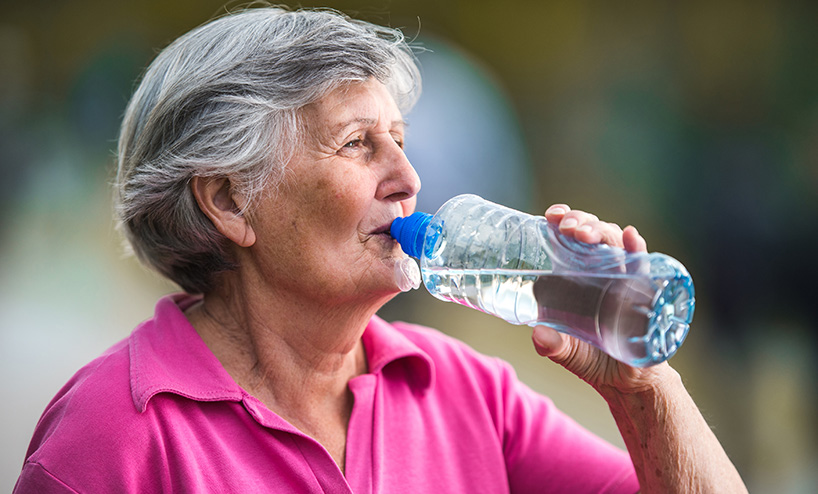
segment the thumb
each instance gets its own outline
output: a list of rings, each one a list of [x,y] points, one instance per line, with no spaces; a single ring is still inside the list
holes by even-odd
[[[539,355],[547,357],[556,357],[560,354],[566,352],[569,344],[566,337],[554,329],[547,326],[538,325],[534,327],[532,334],[532,341],[536,350]]]

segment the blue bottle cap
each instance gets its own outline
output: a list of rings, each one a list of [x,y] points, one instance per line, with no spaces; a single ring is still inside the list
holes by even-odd
[[[420,258],[423,251],[424,241],[426,230],[432,218],[431,214],[420,212],[416,212],[409,216],[396,218],[391,225],[390,230],[390,234],[401,246],[403,251],[407,254],[413,257]]]

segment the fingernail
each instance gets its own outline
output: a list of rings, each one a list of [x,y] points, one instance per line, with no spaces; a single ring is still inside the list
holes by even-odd
[[[578,232],[590,232],[592,231],[592,227],[589,225],[582,225],[575,230]]]
[[[565,208],[559,207],[552,207],[554,208],[550,208],[547,212],[549,214],[565,214],[566,212]]]
[[[534,326],[532,334],[532,337],[536,344],[543,345],[543,336],[541,333],[540,326]]]
[[[560,227],[565,228],[572,228],[576,226],[578,222],[575,218],[569,218],[567,219],[566,219],[560,223]]]

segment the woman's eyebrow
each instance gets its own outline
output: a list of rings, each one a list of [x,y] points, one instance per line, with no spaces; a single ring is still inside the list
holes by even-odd
[[[367,126],[374,126],[378,120],[373,118],[364,117],[360,117],[338,123],[338,124],[333,127],[333,133],[339,133],[346,129],[346,128],[356,124]],[[404,128],[408,127],[408,123],[402,119],[396,119],[391,122],[391,128],[400,127]]]

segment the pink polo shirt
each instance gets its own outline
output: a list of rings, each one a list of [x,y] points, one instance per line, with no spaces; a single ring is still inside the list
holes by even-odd
[[[459,342],[431,329],[373,318],[363,335],[370,371],[349,381],[355,399],[348,432],[345,476],[325,449],[236,385],[181,312],[197,299],[182,294],[159,300],[154,317],[137,327],[131,336],[79,371],[50,403],[37,425],[15,493],[83,492],[94,493],[212,492],[240,493],[269,492],[386,493],[637,492],[638,485],[629,456],[591,434],[556,409],[551,402],[520,383],[507,363],[479,354]]]

